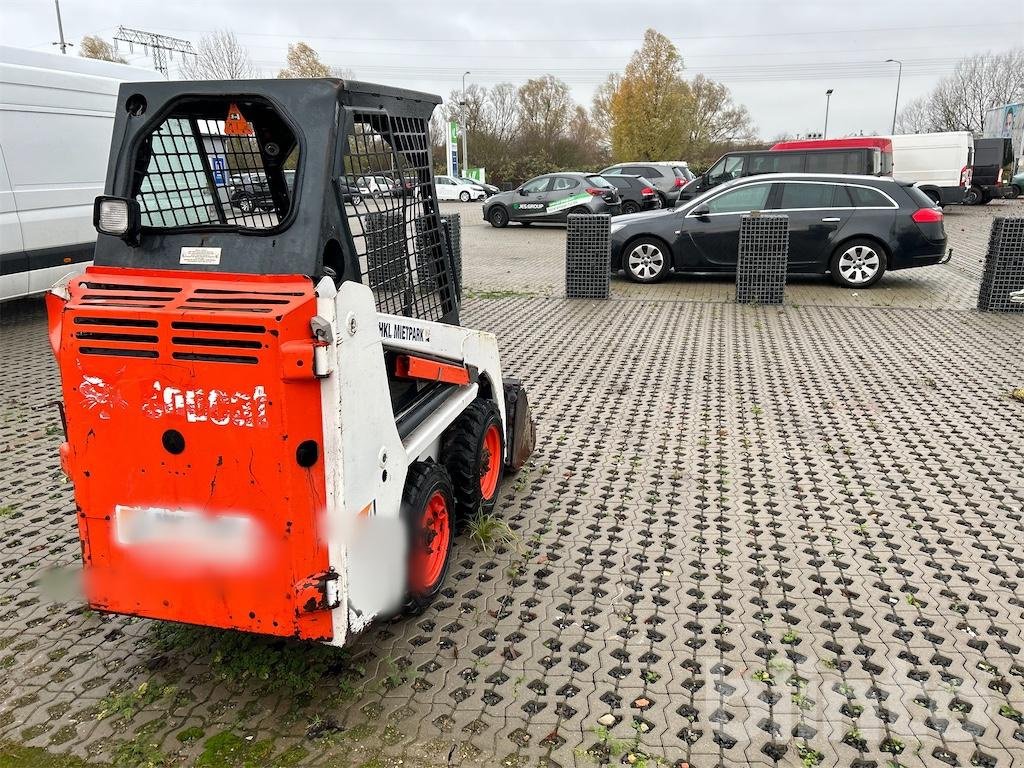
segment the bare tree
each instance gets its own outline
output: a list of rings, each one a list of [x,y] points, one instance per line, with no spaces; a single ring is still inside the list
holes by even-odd
[[[546,75],[541,77],[530,79],[518,89],[517,95],[521,129],[522,133],[548,147],[557,139],[565,135],[574,106],[568,86],[565,82],[551,75]]]
[[[958,131],[963,130],[982,133],[985,113],[990,108],[1004,104],[1024,101],[1024,48],[1018,47],[1001,53],[970,56],[959,61],[953,73],[942,80],[928,96],[911,103],[903,110],[898,119],[898,132],[945,131]]]
[[[499,142],[510,142],[516,134],[519,124],[519,115],[517,89],[512,83],[499,83],[491,88],[488,94],[488,107],[489,121],[495,137]]]
[[[755,133],[749,113],[743,105],[734,105],[729,90],[725,85],[712,80],[703,75],[697,75],[690,83],[691,104],[688,125],[688,151],[699,153],[705,146],[725,142],[743,142],[751,140]]]
[[[79,55],[82,57],[124,64],[128,64],[126,60],[118,54],[112,44],[97,36],[84,36],[80,42],[79,47]]]
[[[591,117],[593,122],[600,134],[600,139],[604,145],[610,145],[613,123],[612,100],[619,87],[622,77],[616,73],[611,73],[602,84],[598,86],[593,97],[591,111]]]
[[[279,71],[277,78],[318,78],[331,76],[331,69],[321,61],[316,51],[309,45],[301,41],[297,43],[288,45],[287,67]]]
[[[239,42],[234,33],[228,30],[218,30],[201,37],[195,47],[196,53],[194,57],[187,58],[182,68],[185,79],[194,80],[246,79],[256,77],[256,71],[246,48]]]

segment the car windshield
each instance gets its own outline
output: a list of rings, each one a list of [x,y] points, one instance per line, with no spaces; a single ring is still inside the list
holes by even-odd
[[[612,189],[616,188],[608,181],[599,175],[586,176],[587,182],[597,188]]]

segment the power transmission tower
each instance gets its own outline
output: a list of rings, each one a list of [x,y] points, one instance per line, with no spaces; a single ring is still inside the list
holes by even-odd
[[[155,69],[168,77],[168,59],[173,60],[173,55],[176,51],[184,56],[190,55],[195,56],[195,52],[190,41],[182,39],[145,31],[119,26],[113,40],[128,43],[130,52],[134,52],[134,44],[140,44],[145,52],[151,53]]]

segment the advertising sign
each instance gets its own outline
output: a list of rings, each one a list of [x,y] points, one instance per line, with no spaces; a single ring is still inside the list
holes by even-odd
[[[987,111],[985,116],[984,133],[984,138],[1011,138],[1014,156],[1017,160],[1017,172],[1024,170],[1024,103],[1008,104],[993,108]]]
[[[447,175],[457,177],[460,175],[459,150],[459,126],[457,122],[453,120],[448,122],[447,139]]]

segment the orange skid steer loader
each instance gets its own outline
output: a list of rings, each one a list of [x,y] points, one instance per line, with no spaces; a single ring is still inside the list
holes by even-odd
[[[47,296],[50,340],[61,373],[66,440],[60,450],[61,465],[74,484],[88,603],[97,610],[343,644],[375,617],[420,610],[442,589],[457,523],[494,507],[504,469],[519,470],[534,448],[534,427],[521,384],[503,378],[495,336],[459,326],[460,287],[445,225],[439,216],[431,170],[430,116],[439,99],[422,93],[336,79],[122,84],[105,191],[93,210],[98,236],[94,266],[57,284]],[[361,197],[353,180],[370,175],[394,178],[396,193],[383,198]]]

